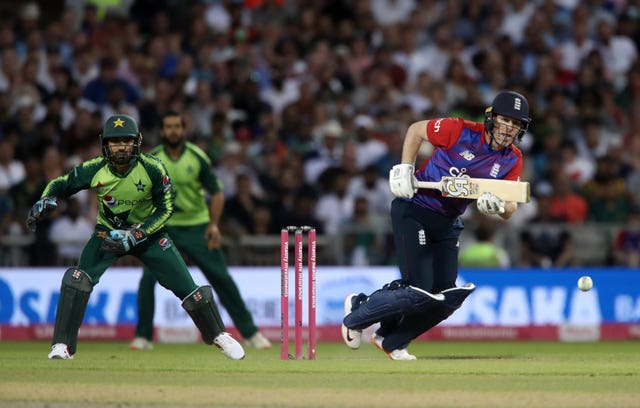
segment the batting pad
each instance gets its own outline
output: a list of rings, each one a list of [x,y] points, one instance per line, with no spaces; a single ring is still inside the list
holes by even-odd
[[[419,288],[407,285],[396,285],[386,286],[371,294],[366,301],[354,306],[352,312],[346,316],[343,321],[344,325],[353,330],[362,330],[369,326],[382,320],[401,316],[410,313],[420,313],[442,304],[445,298],[443,294],[432,294]]]

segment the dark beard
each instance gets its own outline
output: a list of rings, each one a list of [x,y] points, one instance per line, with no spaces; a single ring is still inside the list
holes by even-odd
[[[123,165],[127,164],[131,161],[132,155],[128,153],[113,153],[110,155],[110,159],[114,165]]]
[[[163,138],[162,141],[165,145],[172,149],[175,149],[183,145],[184,143],[184,139],[178,140],[180,141],[174,142],[171,141],[167,138]]]

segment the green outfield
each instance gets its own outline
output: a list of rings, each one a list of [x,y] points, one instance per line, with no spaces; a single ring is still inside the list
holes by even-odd
[[[392,361],[370,344],[364,344],[360,350],[353,351],[338,343],[319,343],[316,361],[280,361],[278,347],[266,351],[248,350],[244,361],[231,361],[223,357],[217,349],[200,344],[177,345],[159,344],[150,352],[130,351],[125,343],[80,342],[78,353],[73,361],[47,360],[48,344],[33,342],[0,342],[0,407],[188,407],[195,406],[218,407],[575,407],[640,407],[640,342],[571,343],[511,342],[502,343],[424,342],[413,344],[409,350],[419,357],[417,361]]]

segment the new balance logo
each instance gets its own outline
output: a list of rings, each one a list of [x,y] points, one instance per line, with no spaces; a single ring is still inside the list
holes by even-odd
[[[460,156],[461,156],[468,161],[470,161],[474,159],[475,157],[475,155],[469,151],[467,150],[466,150],[462,152],[461,151]]]

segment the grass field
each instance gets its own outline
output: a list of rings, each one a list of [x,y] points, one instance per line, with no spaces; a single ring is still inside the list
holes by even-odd
[[[316,361],[279,361],[279,347],[267,351],[249,350],[243,361],[229,361],[217,349],[200,344],[158,344],[152,352],[130,351],[125,343],[82,342],[74,361],[47,360],[48,344],[32,342],[0,342],[0,407],[90,407],[300,407],[636,407],[640,407],[640,342],[562,343],[521,342],[507,343],[420,342],[412,345],[409,350],[418,356],[418,361],[393,362],[370,344],[364,344],[360,350],[353,351],[338,343],[319,343]]]

